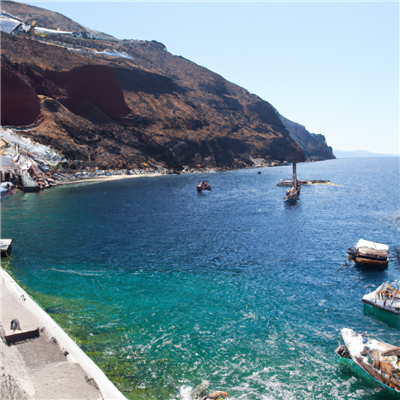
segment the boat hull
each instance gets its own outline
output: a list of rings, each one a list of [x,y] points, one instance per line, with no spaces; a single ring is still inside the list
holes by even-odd
[[[379,269],[383,269],[387,268],[388,264],[388,260],[376,260],[359,257],[355,257],[352,255],[350,255],[346,258],[352,262],[356,264],[356,266],[361,267]]]
[[[364,311],[364,315],[373,317],[391,326],[396,328],[400,328],[400,313],[390,311],[378,306],[371,303],[365,300],[362,300],[363,304]]]
[[[2,243],[1,250],[1,258],[7,257],[11,257],[12,249],[12,240],[11,243],[6,245],[3,245]]]
[[[382,387],[383,387],[389,391],[393,394],[400,395],[400,392],[383,383],[376,379],[365,371],[360,365],[355,362],[350,358],[342,357],[340,357],[339,360],[341,364],[345,366],[350,368],[353,372],[358,374],[363,377],[366,381],[367,380],[371,379],[371,382],[377,383]]]
[[[371,267],[386,268],[388,265],[388,260],[374,260],[360,257],[356,257],[355,260],[356,264],[364,266]]]

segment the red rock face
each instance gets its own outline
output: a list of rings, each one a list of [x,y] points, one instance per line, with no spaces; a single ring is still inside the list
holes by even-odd
[[[70,165],[77,168],[77,159],[82,167],[106,169],[137,168],[159,165],[181,171],[183,167],[232,169],[252,166],[254,158],[268,161],[303,161],[303,155],[299,145],[289,137],[289,133],[270,104],[218,75],[185,59],[169,54],[160,43],[136,41],[124,43],[68,38],[56,38],[65,41],[65,46],[76,45],[96,51],[109,49],[130,54],[132,59],[96,55],[91,51],[84,51],[80,54],[70,51],[66,47],[52,45],[49,38],[44,44],[37,40],[1,33],[2,61],[32,88],[40,98],[42,112],[44,116],[42,123],[25,134],[37,142],[52,146],[58,150],[69,160],[75,160]]]
[[[2,63],[1,72],[1,125],[21,126],[34,124],[40,116],[40,102],[33,88],[6,64]]]
[[[45,78],[52,80],[60,87],[65,87],[69,98],[59,99],[61,103],[74,113],[84,117],[90,117],[95,111],[88,107],[89,102],[112,118],[118,120],[128,115],[131,111],[125,101],[123,91],[112,67],[101,65],[87,65],[78,67],[66,72],[46,71]]]

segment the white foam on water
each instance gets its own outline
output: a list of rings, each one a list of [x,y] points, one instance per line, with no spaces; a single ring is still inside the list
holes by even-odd
[[[191,393],[193,392],[193,388],[185,385],[180,388],[180,399],[183,400],[191,400]]]
[[[54,268],[50,268],[47,270],[50,270],[58,272],[66,273],[70,274],[74,274],[84,276],[101,276],[106,271],[99,271],[95,272],[87,271],[81,271],[67,270],[63,270]]]

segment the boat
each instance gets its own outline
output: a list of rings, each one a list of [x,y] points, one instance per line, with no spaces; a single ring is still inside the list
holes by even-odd
[[[202,192],[200,191],[208,190],[212,191],[211,187],[210,186],[207,182],[203,181],[202,180],[198,186],[197,184],[197,192]]]
[[[392,326],[400,327],[400,290],[392,286],[387,282],[384,282],[374,291],[363,296],[362,301],[364,304],[364,314],[376,317]]]
[[[297,181],[299,185],[334,185],[333,183],[328,180],[299,180]],[[291,179],[280,179],[280,183],[279,181],[276,185],[281,187],[284,186],[292,186],[293,182],[293,180]]]
[[[300,194],[300,190],[301,186],[299,184],[297,180],[296,165],[296,163],[293,163],[293,173],[292,186],[286,191],[286,195],[284,199],[284,202],[286,202],[290,204],[294,204],[296,203],[298,199]]]
[[[287,190],[286,195],[284,199],[284,201],[291,204],[295,204],[297,201],[299,197],[300,191],[300,185],[298,185],[294,184],[291,188]]]
[[[1,193],[6,192],[10,192],[13,188],[14,184],[13,186],[12,182],[1,182],[0,185],[0,191]]]
[[[0,243],[1,257],[9,257],[11,256],[12,248],[12,239],[0,239]]]
[[[348,328],[343,328],[341,334],[345,344],[338,347],[335,351],[341,358],[350,360],[360,369],[367,374],[382,386],[395,392],[400,395],[400,348],[378,340],[370,338],[364,334],[359,334]]]
[[[348,259],[354,263],[359,266],[365,266],[381,268],[386,268],[388,264],[388,252],[389,248],[387,245],[365,240],[364,239],[360,239],[355,247],[350,248],[346,251],[349,254]]]

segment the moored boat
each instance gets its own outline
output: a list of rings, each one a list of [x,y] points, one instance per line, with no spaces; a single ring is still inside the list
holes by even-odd
[[[297,201],[299,197],[300,193],[300,189],[301,187],[298,183],[297,178],[296,167],[296,163],[293,163],[293,177],[292,184],[291,188],[286,191],[286,195],[284,199],[284,201],[291,204],[295,204]]]
[[[363,296],[362,301],[364,304],[364,314],[373,316],[387,323],[392,326],[400,327],[400,290],[392,286],[387,282],[381,285],[374,291]]]
[[[199,192],[207,190],[212,191],[211,187],[210,186],[207,182],[203,181],[202,180],[198,186],[197,184],[197,192]]]
[[[345,328],[340,331],[345,344],[338,347],[335,351],[340,357],[351,360],[358,367],[381,385],[400,394],[400,348],[384,342],[375,339],[371,339],[365,335],[357,333],[350,329]]]
[[[9,192],[13,189],[13,185],[12,182],[1,182],[0,185],[0,191],[1,193],[5,192]]]
[[[0,243],[1,257],[9,257],[11,256],[12,248],[12,239],[0,239]]]
[[[286,195],[284,199],[284,201],[289,203],[291,204],[295,204],[299,196],[300,190],[300,186],[294,185],[289,189],[287,190]]]
[[[367,266],[381,268],[386,268],[388,264],[388,253],[389,247],[384,244],[373,242],[362,239],[360,239],[355,247],[350,248],[346,251],[349,254],[348,259],[353,262],[357,265],[362,266]]]

